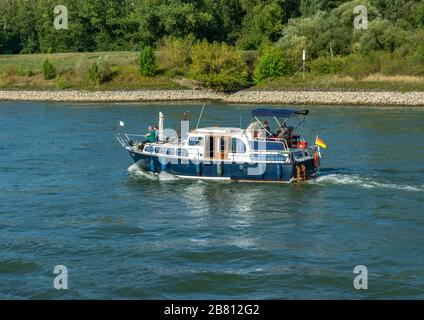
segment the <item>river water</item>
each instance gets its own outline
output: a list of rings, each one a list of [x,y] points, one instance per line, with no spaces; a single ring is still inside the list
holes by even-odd
[[[424,298],[424,111],[412,108],[310,107],[311,113],[303,133],[311,141],[319,134],[329,146],[323,153],[322,170],[320,178],[302,185],[249,184],[187,181],[165,176],[154,178],[135,169],[129,156],[113,137],[121,131],[119,121],[126,122],[126,132],[143,134],[148,124],[156,124],[158,111],[164,111],[166,127],[177,129],[183,112],[190,111],[194,124],[201,110],[201,104],[66,104],[44,103],[0,103],[0,299],[319,299],[347,298],[361,299]],[[201,125],[248,126],[252,106],[211,105],[206,108]],[[57,264],[66,266],[68,273],[68,290],[55,290],[53,283],[56,276],[53,271]],[[368,271],[368,290],[356,290],[353,285],[356,265],[365,265]]]

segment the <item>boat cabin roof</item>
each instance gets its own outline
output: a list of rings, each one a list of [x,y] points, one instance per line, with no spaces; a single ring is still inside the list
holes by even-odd
[[[294,116],[299,115],[307,116],[309,112],[309,110],[300,110],[280,109],[274,109],[260,108],[252,111],[252,116],[255,117],[275,117],[286,118],[290,118]]]
[[[218,135],[216,134],[231,135],[238,135],[243,134],[244,130],[239,128],[221,127],[207,127],[205,128],[200,128],[192,131],[191,134],[211,134]]]

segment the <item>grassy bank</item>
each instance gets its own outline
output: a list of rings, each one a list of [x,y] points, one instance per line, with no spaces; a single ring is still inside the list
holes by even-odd
[[[141,89],[179,89],[183,87],[169,77],[164,75],[161,69],[156,77],[144,77],[139,74],[137,63],[138,53],[134,52],[97,52],[95,53],[74,53],[52,54],[16,55],[0,55],[0,89],[28,89],[41,90],[62,89],[87,90],[92,91],[96,90]],[[107,60],[110,65],[113,73],[112,79],[106,83],[98,85],[89,80],[87,76],[87,71],[90,65],[100,58]],[[43,80],[42,65],[47,58],[55,67],[59,76],[51,80]]]
[[[334,91],[332,90],[345,91],[390,91],[401,92],[424,91],[424,78],[411,76],[387,76],[379,74],[371,75],[362,79],[355,79],[351,77],[346,77],[330,75],[326,76],[314,76],[307,73],[305,80],[299,77],[293,78],[284,78],[268,81],[253,87],[249,90],[307,90],[305,91],[315,90]]]
[[[138,52],[111,52],[77,53],[24,55],[0,55],[0,89],[9,90],[62,90],[66,89],[95,91],[116,90],[165,89],[190,89],[202,87],[198,82],[190,80],[190,76],[187,72],[175,73],[167,69],[167,62],[164,54],[160,50],[156,54],[159,69],[155,77],[144,77],[140,75],[137,62]],[[401,92],[424,91],[424,78],[409,76],[387,76],[376,74],[359,79],[347,76],[327,75],[314,75],[308,72],[304,81],[299,73],[295,78],[287,77],[266,81],[256,86],[252,84],[251,90],[337,90],[348,91],[352,90],[367,91],[396,91]],[[96,84],[87,78],[87,68],[100,58],[104,58],[110,64],[113,75],[111,80],[101,85]],[[43,80],[42,65],[47,58],[56,68],[58,75],[54,80]],[[246,54],[247,60],[254,62],[256,55],[250,52]]]

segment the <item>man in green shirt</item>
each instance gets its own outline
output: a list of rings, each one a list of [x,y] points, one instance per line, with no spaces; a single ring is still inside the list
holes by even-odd
[[[149,126],[148,129],[149,132],[145,135],[145,136],[147,140],[144,142],[149,143],[154,143],[156,139],[156,134],[154,129],[153,131],[153,127]]]

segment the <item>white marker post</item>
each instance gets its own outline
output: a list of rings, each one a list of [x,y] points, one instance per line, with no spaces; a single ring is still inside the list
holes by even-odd
[[[303,80],[305,80],[305,70],[306,54],[306,50],[303,50],[302,55],[303,66],[302,64],[303,71]]]

